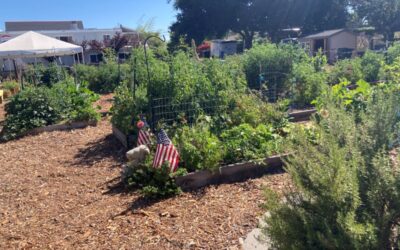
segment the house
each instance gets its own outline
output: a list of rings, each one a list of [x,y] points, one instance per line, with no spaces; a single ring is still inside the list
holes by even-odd
[[[310,55],[315,55],[320,49],[327,57],[329,62],[333,62],[339,59],[351,57],[357,49],[357,35],[349,30],[343,29],[337,29],[335,30],[330,30],[307,36],[301,39],[300,40],[301,44],[309,51]]]
[[[60,60],[63,65],[72,65],[76,61],[84,62],[90,64],[98,64],[102,58],[102,53],[96,48],[91,48],[89,44],[93,43],[102,44],[112,39],[117,33],[137,38],[138,34],[134,30],[121,26],[116,28],[104,29],[85,28],[82,21],[73,20],[71,21],[19,21],[5,22],[5,31],[0,33],[0,43],[7,41],[29,31],[34,31],[44,35],[59,39],[63,41],[80,45],[84,48],[84,58],[62,57]],[[118,55],[119,58],[126,58],[128,49],[122,48]],[[4,71],[11,70],[9,67],[10,63],[2,62],[0,59],[0,68],[2,63]],[[29,60],[24,62],[27,63],[33,63]]]
[[[237,41],[235,40],[214,40],[211,42],[211,46],[210,51],[211,57],[217,57],[223,59],[225,56],[229,55],[233,55],[237,53]]]

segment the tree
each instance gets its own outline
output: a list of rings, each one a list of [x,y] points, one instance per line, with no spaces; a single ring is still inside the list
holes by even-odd
[[[217,1],[209,0],[200,1],[192,0],[176,0],[174,6],[179,12],[176,22],[170,27],[173,34],[173,40],[178,40],[181,35],[186,36],[187,40],[194,39],[197,43],[201,43],[205,38],[212,38],[221,37],[229,31],[233,31],[241,35],[246,48],[251,48],[254,36],[258,34],[261,36],[268,35],[273,36],[274,33],[280,29],[285,22],[281,19],[287,15],[286,11],[289,0],[276,1],[272,0],[221,0]]]
[[[392,40],[393,38],[394,32],[400,30],[400,0],[367,0],[369,1],[361,0],[352,0],[351,3],[354,10],[357,16],[361,22],[367,25],[375,26],[376,31],[380,32],[384,34],[387,40]]]
[[[298,19],[298,25],[301,27],[304,34],[308,34],[318,32],[325,30],[344,28],[349,18],[349,13],[348,9],[349,5],[348,0],[303,0],[297,2],[294,7],[295,8],[293,16]]]
[[[104,43],[107,48],[111,48],[116,52],[114,53],[118,53],[120,50],[121,49],[127,45],[129,41],[127,36],[122,34],[119,32],[117,32],[112,38],[107,40],[106,38],[104,41]]]
[[[255,35],[263,36],[267,36],[274,41],[278,41],[280,32],[283,28],[298,27],[303,27],[306,33],[334,28],[342,28],[346,23],[348,15],[347,0],[235,0],[204,0],[200,1],[194,0],[174,0],[174,6],[179,12],[177,16],[177,20],[170,28],[172,35],[172,43],[178,44],[180,37],[184,36],[188,43],[192,38],[199,44],[206,38],[217,38],[224,35],[229,31],[233,31],[241,35],[245,44],[245,48],[251,48]]]

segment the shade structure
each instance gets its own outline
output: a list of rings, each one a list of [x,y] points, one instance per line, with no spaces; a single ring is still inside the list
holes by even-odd
[[[83,48],[80,46],[58,40],[54,38],[47,36],[31,31],[29,31],[15,38],[11,39],[6,42],[0,44],[0,58],[9,58],[13,59],[18,58],[50,57],[57,56],[61,56],[78,54],[83,52]]]

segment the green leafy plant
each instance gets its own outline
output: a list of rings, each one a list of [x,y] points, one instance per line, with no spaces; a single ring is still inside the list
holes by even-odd
[[[112,118],[111,120],[112,124],[119,128],[123,133],[128,134],[135,134],[137,131],[134,124],[131,123],[133,119],[137,120],[140,114],[146,114],[148,109],[148,100],[146,87],[144,85],[140,85],[136,91],[134,96],[133,90],[127,84],[123,84],[116,89],[114,98],[113,103],[113,107],[111,108]]]
[[[89,83],[88,87],[93,91],[100,93],[110,93],[114,91],[116,87],[120,85],[120,83],[125,82],[131,82],[131,72],[129,64],[122,64],[118,65],[116,61],[110,59],[105,63],[101,63],[97,66],[94,66],[79,64],[75,66],[79,82],[85,82]]]
[[[40,87],[36,88],[27,88],[22,91],[11,99],[10,102],[6,104],[5,108],[7,115],[3,130],[0,137],[4,140],[8,140],[13,139],[31,129],[44,126],[50,125],[55,123],[61,119],[61,110],[57,109],[56,101],[51,92],[51,90],[45,87]]]
[[[259,125],[255,128],[248,124],[244,124],[225,131],[221,135],[221,140],[225,146],[226,152],[224,159],[224,163],[236,163],[249,160],[256,160],[264,158],[271,154],[279,151],[280,147],[279,143],[280,141],[280,136],[276,134],[273,127],[264,125],[263,124]]]
[[[331,87],[331,90],[327,90],[316,99],[313,103],[320,109],[326,107],[329,102],[333,101],[337,104],[342,105],[347,109],[357,112],[365,108],[366,101],[369,97],[373,90],[371,86],[366,82],[362,80],[358,81],[356,85],[352,88],[349,88],[351,84],[350,82],[345,80],[345,81]]]
[[[293,85],[292,90],[292,101],[295,106],[300,107],[305,107],[310,106],[313,100],[314,100],[328,87],[327,82],[327,74],[322,71],[316,71],[315,67],[323,67],[321,66],[314,66],[308,63],[304,62],[293,65],[293,70],[291,74],[291,81]]]
[[[285,127],[288,121],[287,118],[288,102],[285,100],[280,100],[276,103],[272,104],[265,101],[255,92],[250,92],[245,94],[238,94],[232,93],[232,99],[227,114],[229,117],[229,124],[224,128],[230,128],[234,126],[238,126],[244,123],[250,124],[251,126],[255,127],[261,124],[272,124],[276,128],[280,128]]]
[[[170,173],[170,169],[167,163],[163,164],[161,168],[153,168],[151,165],[151,161],[147,159],[146,163],[141,164],[137,166],[127,166],[123,175],[122,179],[126,187],[129,189],[139,190],[139,191],[144,197],[153,198],[165,198],[176,195],[181,193],[181,189],[177,186],[174,178],[179,175],[183,175],[185,172],[181,170],[176,173]]]
[[[31,66],[28,67],[24,72],[24,77],[32,84],[36,86],[44,85],[45,86],[50,87],[57,82],[65,80],[68,76],[68,75],[65,69],[58,65],[54,62],[51,62],[46,66],[42,64],[38,64]]]
[[[386,55],[386,61],[388,64],[392,64],[399,56],[400,58],[400,43],[398,42],[397,42],[392,45],[392,46],[388,48]]]
[[[11,92],[14,92],[19,89],[19,83],[15,81],[4,81],[6,82],[2,82],[1,85],[2,88]]]
[[[364,77],[364,80],[370,83],[379,81],[380,80],[380,75],[381,69],[384,65],[384,56],[371,51],[367,51],[362,58],[361,61],[362,72]]]
[[[294,63],[307,59],[305,52],[296,47],[289,45],[276,45],[268,43],[256,45],[251,49],[247,51],[243,57],[244,68],[248,85],[251,88],[257,88],[259,85],[259,75],[263,73],[279,73],[276,78],[277,88],[277,93],[279,94],[285,91],[288,87],[287,76],[291,71]]]
[[[175,145],[180,153],[181,161],[186,169],[190,172],[207,169],[213,171],[218,170],[222,161],[224,154],[224,150],[223,146],[218,138],[210,132],[209,127],[205,122],[201,122],[192,127],[184,126],[176,131],[174,139]],[[211,120],[208,116],[207,120]]]
[[[7,114],[5,125],[0,136],[4,140],[9,140],[17,137],[34,128],[51,125],[63,121],[97,121],[100,117],[93,107],[93,103],[98,99],[99,96],[82,86],[78,88],[71,79],[65,81],[54,84],[51,88],[45,87],[29,87],[23,90],[13,97],[5,107]]]
[[[364,79],[364,77],[360,58],[355,58],[357,59],[349,59],[339,60],[334,66],[331,70],[329,74],[329,81],[332,85],[337,84],[345,80],[347,80],[353,84],[357,83],[360,80]]]

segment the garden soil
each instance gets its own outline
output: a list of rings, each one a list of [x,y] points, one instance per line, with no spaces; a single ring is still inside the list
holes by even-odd
[[[0,249],[230,249],[240,249],[239,238],[244,237],[257,226],[258,218],[263,212],[260,206],[263,202],[262,190],[264,185],[280,192],[290,184],[287,174],[279,174],[235,184],[226,184],[204,188],[195,192],[187,193],[169,199],[156,201],[143,199],[136,193],[126,193],[119,183],[121,166],[124,162],[124,150],[112,135],[110,122],[107,117],[96,126],[79,130],[45,133],[35,136],[28,136],[15,141],[0,144]]]

